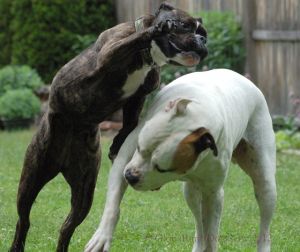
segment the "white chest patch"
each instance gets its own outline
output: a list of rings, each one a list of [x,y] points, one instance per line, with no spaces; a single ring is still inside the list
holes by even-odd
[[[151,68],[150,66],[146,65],[140,69],[128,75],[128,77],[122,89],[124,93],[122,97],[125,98],[129,97],[130,96],[135,93],[140,86],[144,83],[145,78],[150,70]]]
[[[156,43],[157,42],[153,41],[151,43],[151,48],[150,52],[152,57],[154,61],[158,66],[162,66],[165,65],[168,60],[167,58]]]

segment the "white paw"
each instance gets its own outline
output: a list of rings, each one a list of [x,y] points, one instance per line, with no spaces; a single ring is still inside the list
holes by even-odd
[[[112,239],[112,236],[110,235],[105,234],[101,229],[97,229],[96,231],[90,240],[85,247],[85,248],[84,252],[107,252],[109,251]]]

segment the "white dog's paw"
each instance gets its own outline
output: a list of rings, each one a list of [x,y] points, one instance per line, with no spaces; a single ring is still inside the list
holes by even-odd
[[[90,240],[85,247],[85,248],[84,252],[107,252],[109,251],[112,239],[112,236],[105,234],[99,229],[98,229]]]

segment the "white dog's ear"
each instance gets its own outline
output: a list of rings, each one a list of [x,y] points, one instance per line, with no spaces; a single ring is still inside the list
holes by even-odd
[[[174,108],[174,115],[179,116],[185,114],[187,107],[190,102],[192,102],[192,100],[187,99],[183,98],[179,98],[175,100],[169,102],[165,108],[165,111],[168,112]]]
[[[213,152],[213,153],[216,157],[218,154],[217,145],[216,147],[215,141],[213,137],[207,129],[203,127],[202,127],[191,133],[195,136],[195,140],[193,141],[193,145],[195,149],[196,153],[200,153],[206,149],[210,148]]]
[[[207,129],[202,127],[194,131],[190,134],[185,137],[178,145],[173,159],[172,166],[175,171],[179,173],[184,173],[190,169],[194,164],[198,157],[201,152],[209,148],[212,150],[214,155],[216,156],[218,155],[218,151],[213,137]]]
[[[176,115],[181,115],[185,114],[187,107],[190,102],[192,102],[191,100],[187,99],[180,99],[176,104]]]

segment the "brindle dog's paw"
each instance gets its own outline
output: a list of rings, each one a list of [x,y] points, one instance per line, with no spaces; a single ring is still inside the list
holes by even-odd
[[[171,20],[167,19],[167,20],[162,21],[155,25],[155,33],[158,35],[169,33],[171,33],[177,30],[178,26],[177,21],[173,20]]]

